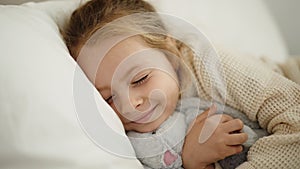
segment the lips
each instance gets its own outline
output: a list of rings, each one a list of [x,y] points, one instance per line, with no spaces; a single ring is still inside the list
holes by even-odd
[[[139,123],[144,123],[148,122],[148,121],[154,113],[156,111],[154,111],[157,106],[154,106],[154,107],[145,113],[143,113],[143,115],[136,120],[135,120],[132,122]]]

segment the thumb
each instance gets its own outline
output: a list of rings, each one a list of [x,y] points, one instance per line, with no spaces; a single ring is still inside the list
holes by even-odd
[[[198,122],[202,121],[211,116],[215,114],[216,114],[217,108],[218,107],[214,104],[211,105],[213,106],[211,106],[203,112],[196,117],[196,121]]]
[[[196,119],[194,119],[194,121],[189,125],[188,130],[189,132],[190,130],[194,125],[195,124],[199,124],[206,120],[209,117],[215,114],[217,110],[217,108],[215,104],[212,105],[212,106],[208,108],[196,117]]]
[[[198,141],[199,143],[203,143],[207,141],[212,135],[216,129],[220,122],[222,116],[214,116],[214,118],[209,118],[211,119],[205,120],[205,121],[199,136]],[[207,112],[208,113],[204,112],[208,115],[205,117],[209,117],[215,114],[217,110],[217,108],[215,104],[213,104]]]

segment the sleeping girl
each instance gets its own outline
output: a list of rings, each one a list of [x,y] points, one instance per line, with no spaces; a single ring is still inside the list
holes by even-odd
[[[155,168],[234,168],[238,166],[242,168],[261,168],[261,164],[269,168],[277,165],[275,160],[270,161],[269,158],[276,159],[283,158],[285,153],[293,153],[300,147],[299,140],[299,103],[300,87],[280,75],[264,68],[254,62],[249,62],[221,52],[221,62],[226,73],[227,94],[225,104],[224,114],[215,112],[223,109],[221,104],[216,103],[212,105],[207,100],[215,99],[211,94],[211,77],[201,65],[204,56],[199,56],[184,43],[170,36],[162,21],[150,4],[141,0],[92,0],[77,9],[73,14],[64,34],[65,39],[71,54],[106,101],[113,109],[120,118],[136,152],[137,156],[146,167]],[[203,130],[208,126],[213,127],[209,130],[207,139],[201,141],[201,134],[208,134]],[[272,135],[257,140],[260,136],[265,136],[265,132],[260,127],[267,129],[269,133],[277,133]],[[136,15],[144,17],[135,19],[126,16]],[[266,75],[271,79],[264,79],[262,75]],[[252,145],[250,150],[246,159],[247,150]],[[275,97],[279,92],[283,97]],[[291,167],[298,163],[290,163]],[[252,122],[249,119],[260,123]],[[277,111],[272,111],[274,107]],[[275,153],[279,151],[284,153]]]

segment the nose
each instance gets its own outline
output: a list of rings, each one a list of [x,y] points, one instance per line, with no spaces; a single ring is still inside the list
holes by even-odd
[[[127,96],[127,98],[122,101],[122,107],[121,111],[122,116],[131,121],[136,120],[139,115],[140,117],[140,113],[144,113],[144,111],[149,107],[147,107],[149,102],[147,97],[145,97],[144,92],[140,92],[134,91],[136,92],[129,92]]]
[[[136,116],[134,114],[137,112],[142,112],[146,110],[147,109],[146,105],[147,99],[147,97],[145,97],[144,92],[140,91],[140,92],[131,90],[127,93],[124,92],[122,96],[123,99],[120,99],[121,103],[120,107],[121,109],[122,115],[126,116],[128,118],[132,116]]]
[[[130,102],[132,107],[133,106],[134,109],[139,110],[142,106],[144,102],[144,98],[141,96],[136,95],[132,94],[130,97]]]

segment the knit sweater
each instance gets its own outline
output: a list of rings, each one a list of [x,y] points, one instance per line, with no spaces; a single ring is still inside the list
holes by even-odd
[[[261,127],[266,129],[271,135],[260,139],[251,147],[248,153],[247,161],[237,168],[243,169],[282,168],[288,168],[292,169],[299,168],[300,164],[300,86],[277,73],[269,69],[257,60],[250,57],[231,53],[220,48],[218,52],[223,73],[224,80],[226,84],[226,104],[245,113],[251,120],[258,121]],[[211,78],[208,71],[204,69],[203,59],[212,53],[208,49],[206,53],[202,51],[201,55],[185,58],[187,63],[195,75],[199,97],[209,100],[212,98]]]

